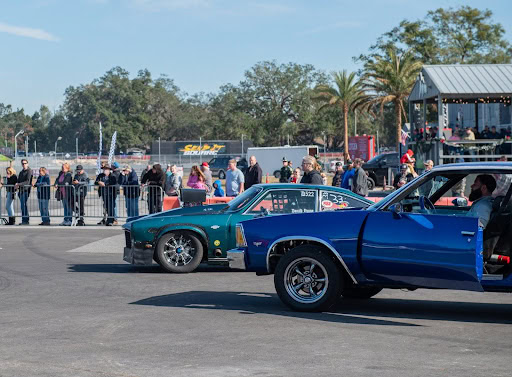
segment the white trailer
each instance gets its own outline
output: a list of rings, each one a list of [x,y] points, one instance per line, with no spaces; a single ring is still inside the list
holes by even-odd
[[[268,174],[279,178],[282,165],[283,158],[288,161],[292,161],[293,168],[301,167],[303,157],[308,155],[313,156],[318,155],[319,150],[317,146],[283,146],[279,147],[251,147],[247,149],[247,160],[249,160],[250,156],[255,156],[258,163],[262,170],[264,177]]]

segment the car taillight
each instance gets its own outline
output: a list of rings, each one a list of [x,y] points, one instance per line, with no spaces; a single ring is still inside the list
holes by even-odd
[[[237,248],[242,247],[247,247],[247,245],[244,234],[242,225],[241,224],[237,224],[236,227],[236,246]]]

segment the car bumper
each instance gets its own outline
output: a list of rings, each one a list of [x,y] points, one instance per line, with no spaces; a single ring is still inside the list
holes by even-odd
[[[245,250],[243,249],[233,249],[228,251],[227,252],[227,258],[229,263],[229,267],[235,269],[245,270],[247,269],[245,261]]]
[[[153,253],[154,253],[153,249],[142,249],[134,247],[125,247],[124,250],[123,260],[131,264],[136,265],[152,265],[153,261]]]

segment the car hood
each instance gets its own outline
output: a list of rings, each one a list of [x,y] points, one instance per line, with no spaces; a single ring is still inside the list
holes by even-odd
[[[220,214],[222,209],[226,207],[226,203],[221,203],[223,204],[205,205],[189,207],[182,207],[161,212],[149,215],[140,216],[135,218],[123,225],[123,229],[130,230],[133,224],[139,222],[144,221],[149,219],[162,218],[184,216],[198,216],[216,215]]]

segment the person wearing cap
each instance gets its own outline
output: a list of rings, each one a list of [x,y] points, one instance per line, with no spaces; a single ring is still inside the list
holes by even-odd
[[[200,170],[201,170],[203,174],[205,179],[204,183],[206,186],[206,192],[208,196],[212,196],[211,195],[213,191],[213,179],[212,174],[210,170],[208,162],[203,162],[201,165]]]
[[[293,172],[289,166],[288,164],[288,160],[285,160],[287,159],[283,157],[282,163],[284,164],[280,170],[280,177],[279,182],[282,183],[288,183],[289,179],[291,176]]]
[[[342,188],[349,190],[351,190],[352,186],[352,182],[355,171],[353,167],[353,163],[350,159],[346,161],[345,173],[344,173],[342,182],[341,187]]]
[[[332,186],[337,187],[341,187],[341,186],[343,179],[344,173],[343,166],[342,162],[338,161],[335,165],[335,174],[332,181]]]
[[[84,170],[82,165],[77,165],[72,183],[75,189],[75,210],[77,214],[79,219],[76,225],[79,226],[84,226],[85,224],[83,217],[85,216],[84,210],[84,206],[85,198],[87,194],[88,186],[90,180],[87,174]]]
[[[262,177],[262,170],[257,161],[255,156],[250,156],[249,161],[249,167],[245,172],[244,177],[245,175],[245,181],[244,185],[246,190],[252,186],[252,185],[261,183]]]
[[[105,222],[105,226],[112,226],[114,223],[115,208],[117,196],[117,188],[118,182],[113,174],[111,174],[111,169],[107,164],[103,168],[103,174],[101,178],[95,182],[99,187],[103,201],[104,207],[107,211],[107,218]]]
[[[408,165],[403,163],[400,167],[400,173],[396,175],[394,179],[393,186],[397,189],[401,188],[403,186],[414,179],[414,176],[409,172],[408,171]]]

